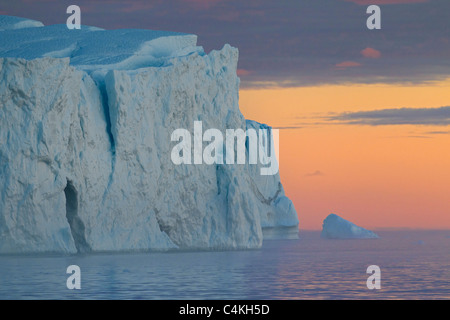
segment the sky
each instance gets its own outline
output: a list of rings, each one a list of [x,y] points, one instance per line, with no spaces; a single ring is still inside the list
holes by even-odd
[[[221,49],[227,42],[239,49],[238,74],[241,78],[240,107],[245,117],[280,128],[280,174],[286,193],[293,201],[298,212],[301,229],[320,229],[323,220],[331,211],[366,228],[409,228],[450,229],[450,80],[450,0],[221,0],[159,0],[155,1],[91,0],[66,1],[62,0],[24,0],[8,1],[0,0],[0,13],[39,20],[47,25],[65,23],[68,16],[65,9],[73,3],[81,7],[81,23],[110,29],[131,28],[176,31],[198,35],[198,43],[207,51]],[[381,9],[381,30],[370,30],[366,27],[367,7],[376,3]]]

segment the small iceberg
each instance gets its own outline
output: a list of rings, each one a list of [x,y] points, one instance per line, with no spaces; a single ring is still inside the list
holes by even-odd
[[[342,218],[335,214],[330,214],[324,221],[322,230],[321,237],[327,239],[376,239],[380,237],[373,232],[358,226]]]

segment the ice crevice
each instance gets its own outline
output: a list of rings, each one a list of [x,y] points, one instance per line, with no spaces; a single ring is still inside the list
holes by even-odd
[[[278,187],[274,195],[270,197],[266,197],[261,193],[253,180],[251,178],[251,183],[252,189],[253,191],[261,202],[267,205],[271,205],[279,196],[282,191],[282,187],[281,183],[278,183]]]
[[[67,180],[67,184],[64,190],[66,205],[66,217],[70,227],[71,233],[73,239],[78,252],[81,253],[85,253],[91,251],[91,249],[85,238],[85,226],[78,214],[78,194],[73,184],[70,180]]]

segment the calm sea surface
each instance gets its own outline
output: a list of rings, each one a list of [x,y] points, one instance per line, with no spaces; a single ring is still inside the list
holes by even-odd
[[[450,231],[380,231],[381,240],[320,240],[320,232],[304,231],[299,240],[286,240],[266,241],[260,250],[216,252],[189,252],[118,254],[100,254],[65,256],[0,256],[0,299],[450,299]],[[68,290],[66,286],[66,267],[76,264],[81,268],[81,290]],[[366,270],[369,265],[378,265],[381,269],[381,290],[368,290],[366,284],[367,277]]]

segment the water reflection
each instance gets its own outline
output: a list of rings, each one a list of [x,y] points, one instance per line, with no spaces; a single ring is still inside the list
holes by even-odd
[[[390,231],[380,233],[382,238],[377,240],[347,240],[333,241],[320,239],[318,232],[303,232],[300,240],[267,241],[261,250],[244,251],[167,253],[65,256],[0,256],[0,299],[227,299],[450,299],[450,240],[446,237],[448,232]],[[71,291],[66,288],[66,267],[72,264],[80,265],[82,273],[82,291]],[[367,275],[364,270],[371,264],[380,265],[382,272],[382,290],[368,290],[366,286]]]

